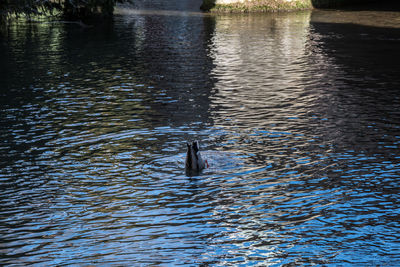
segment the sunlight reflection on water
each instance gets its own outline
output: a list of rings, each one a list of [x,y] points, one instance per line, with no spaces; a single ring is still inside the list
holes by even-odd
[[[327,11],[253,15],[206,15],[195,12],[168,11],[170,4],[159,3],[165,11],[125,11],[118,14],[113,25],[83,30],[70,25],[22,24],[13,26],[8,33],[8,42],[1,41],[1,72],[0,185],[0,228],[2,264],[80,265],[85,264],[183,265],[293,265],[312,264],[393,265],[399,261],[398,180],[400,172],[398,70],[400,32],[396,29],[347,24],[329,23]],[[197,177],[186,177],[183,169],[185,145],[188,140],[200,140],[204,156],[212,166]]]

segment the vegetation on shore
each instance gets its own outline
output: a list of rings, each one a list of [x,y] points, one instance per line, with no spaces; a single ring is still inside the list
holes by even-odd
[[[219,1],[215,0],[203,0],[203,4],[200,8],[205,11],[228,13],[251,12],[265,12],[288,11],[302,10],[316,8],[335,8],[340,7],[348,5],[371,2],[377,1],[375,0],[293,0],[289,1],[281,0],[251,0],[239,1],[235,3],[223,4]]]
[[[280,11],[301,10],[310,9],[313,7],[310,0],[294,0],[290,1],[274,0],[257,0],[240,2],[228,4],[216,4],[214,0],[205,0],[201,8],[212,12],[227,12],[231,13],[238,12],[273,12]]]
[[[82,19],[95,16],[110,17],[112,16],[114,8],[117,2],[123,2],[127,0],[0,0],[0,23],[8,20],[14,17],[18,18],[21,17],[25,17],[29,18],[37,16],[61,16],[68,19]]]

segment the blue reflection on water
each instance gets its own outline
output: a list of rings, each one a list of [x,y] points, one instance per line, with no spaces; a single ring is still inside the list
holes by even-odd
[[[162,11],[140,11],[128,9],[118,15],[110,28],[77,29],[69,25],[21,23],[10,28],[7,42],[1,42],[1,63],[0,136],[0,220],[1,264],[76,265],[104,264],[129,265],[309,265],[395,265],[400,259],[398,185],[400,166],[398,124],[399,113],[397,64],[399,31],[394,29],[332,23],[320,19],[328,13],[306,12],[289,14],[233,15],[210,16],[199,13]],[[211,165],[198,176],[188,178],[184,172],[185,142],[189,140],[200,140],[202,152]],[[173,4],[152,1],[166,10]],[[379,54],[372,53],[371,48],[383,48]],[[383,19],[378,11],[375,18]]]

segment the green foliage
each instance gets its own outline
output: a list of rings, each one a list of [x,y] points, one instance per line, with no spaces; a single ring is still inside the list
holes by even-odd
[[[51,12],[57,9],[61,8],[61,1],[55,0],[0,0],[0,16],[4,18],[12,15],[19,16],[24,15],[28,16],[35,15],[40,15],[46,12]]]
[[[96,15],[102,15],[106,17],[112,16],[114,8],[117,2],[123,2],[127,0],[0,0],[0,20],[3,21],[11,17],[27,16],[28,17],[39,15],[51,15],[59,13],[69,18],[84,18]]]
[[[297,10],[312,9],[311,0],[294,0],[289,2],[280,0],[256,0],[240,2],[228,4],[215,4],[215,0],[205,0],[204,3],[205,4],[204,9],[213,12],[227,12],[231,13],[248,12],[265,12],[288,11]]]

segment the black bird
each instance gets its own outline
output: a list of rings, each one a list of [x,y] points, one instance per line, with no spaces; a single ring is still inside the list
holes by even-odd
[[[185,164],[185,168],[187,173],[197,173],[204,169],[204,168],[209,167],[207,160],[203,160],[200,153],[199,149],[199,145],[198,141],[195,141],[191,143],[193,144],[187,143],[187,151]]]

